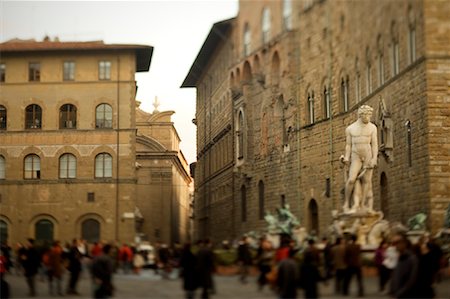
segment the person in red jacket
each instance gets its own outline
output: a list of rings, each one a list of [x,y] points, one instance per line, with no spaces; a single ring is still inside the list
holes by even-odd
[[[124,242],[122,246],[119,250],[119,256],[118,254],[119,262],[119,263],[122,269],[123,273],[127,274],[131,271],[132,267],[133,255],[133,253],[130,247],[125,243]]]

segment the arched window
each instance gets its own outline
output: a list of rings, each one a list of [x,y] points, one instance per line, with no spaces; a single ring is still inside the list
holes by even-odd
[[[379,86],[383,85],[384,83],[384,63],[383,44],[381,38],[381,36],[379,36],[377,41],[378,53],[377,59],[378,65],[378,78]]]
[[[247,60],[244,64],[243,71],[243,84],[250,84],[252,80],[252,70],[249,62]]]
[[[99,242],[100,240],[100,224],[97,220],[93,219],[87,219],[81,223],[81,238],[86,240],[89,243]]]
[[[32,105],[27,106],[25,112],[26,113],[25,118],[25,128],[28,129],[34,129],[41,128],[42,122],[42,110],[40,106],[35,104],[30,104]]]
[[[6,130],[7,126],[7,109],[2,105],[0,105],[0,130]]]
[[[368,48],[366,50],[366,91],[367,95],[370,95],[372,92],[372,69],[370,52]]]
[[[245,127],[244,120],[244,116],[242,111],[239,111],[238,118],[238,122],[237,139],[238,159],[243,159],[244,157],[244,131]]]
[[[284,28],[287,30],[291,30],[292,28],[292,0],[284,0],[283,3],[283,14]]]
[[[77,164],[77,160],[75,156],[71,154],[64,154],[60,157],[59,162],[59,177],[62,178],[76,178]]]
[[[96,128],[112,128],[112,108],[110,105],[106,104],[101,104],[97,106],[96,111]]]
[[[245,185],[242,185],[241,190],[241,218],[242,222],[246,222],[247,218],[247,204],[246,189]]]
[[[107,153],[101,153],[96,156],[95,161],[95,177],[98,178],[108,178],[112,177],[112,156]]]
[[[359,67],[359,63],[358,58],[356,58],[355,63],[355,72],[356,76],[355,77],[355,98],[357,103],[361,101],[361,77]],[[343,104],[344,111],[347,111],[348,109],[348,104],[347,102],[347,108],[345,108],[346,106],[344,105]],[[342,83],[341,84],[342,86]]]
[[[74,105],[70,104],[66,104],[61,106],[59,114],[60,118],[60,129],[69,129],[76,128],[77,110],[77,109]]]
[[[7,244],[8,238],[8,225],[4,220],[0,220],[0,239],[3,245],[3,241],[6,245]]]
[[[265,44],[270,40],[271,36],[271,20],[270,9],[267,7],[266,6],[263,10],[262,21],[262,43]]]
[[[280,140],[283,146],[287,144],[288,143],[287,139],[287,133],[285,128],[286,126],[285,112],[284,105],[284,101],[282,96],[280,96],[277,100],[274,107],[274,124],[273,124],[277,133],[275,134],[280,137],[280,138],[276,140]]]
[[[308,205],[309,219],[309,231],[315,231],[316,234],[314,235],[319,235],[319,221],[318,206],[315,200],[313,199],[312,198]]]
[[[54,239],[54,226],[53,224],[50,220],[44,219],[39,221],[35,224],[35,238],[37,241],[52,242]]]
[[[329,88],[326,86],[324,86],[323,96],[324,106],[324,117],[325,119],[329,119],[331,116],[331,97]]]
[[[6,167],[5,159],[1,154],[0,156],[0,179],[5,179]]]
[[[393,21],[391,25],[391,52],[392,72],[393,77],[399,73],[399,45],[397,27],[395,22]]]
[[[259,218],[260,220],[264,219],[265,213],[265,199],[264,188],[264,184],[262,180],[260,180],[258,184],[258,189],[259,207]]]
[[[312,91],[308,92],[307,100],[308,112],[308,120],[309,124],[313,124],[314,122],[315,117],[314,116],[314,93],[315,92]]]
[[[411,6],[408,9],[409,28],[408,33],[408,42],[409,62],[411,63],[415,61],[416,59],[416,26],[415,15],[413,10]]]
[[[244,29],[244,37],[243,35],[244,43],[244,56],[248,56],[250,54],[251,50],[251,35],[250,28],[248,23],[246,23]]]
[[[280,71],[280,59],[278,54],[277,52],[273,55],[272,59],[271,74],[271,82],[273,86],[279,86],[281,74]]]
[[[40,179],[40,157],[34,154],[29,154],[31,155],[26,156],[24,160],[24,178],[27,179]]]

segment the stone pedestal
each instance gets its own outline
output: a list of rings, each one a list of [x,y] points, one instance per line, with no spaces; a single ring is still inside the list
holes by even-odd
[[[336,232],[342,235],[349,234],[353,234],[357,236],[357,241],[361,246],[365,247],[369,247],[378,246],[381,237],[377,238],[377,236],[368,236],[373,233],[375,228],[381,228],[380,225],[387,225],[383,219],[383,213],[374,211],[368,212],[360,211],[362,212],[348,213],[341,213],[334,216],[333,222],[333,226]],[[380,234],[381,234],[383,230],[380,230]]]

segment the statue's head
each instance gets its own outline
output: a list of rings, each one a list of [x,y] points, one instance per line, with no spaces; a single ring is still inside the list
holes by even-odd
[[[373,108],[367,105],[362,105],[358,110],[358,115],[361,120],[365,123],[366,123],[370,122],[370,118],[371,118],[373,112]]]

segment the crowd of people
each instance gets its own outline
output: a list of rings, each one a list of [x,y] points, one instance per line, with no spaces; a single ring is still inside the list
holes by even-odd
[[[84,240],[75,239],[70,243],[62,244],[58,241],[53,241],[50,245],[46,243],[37,245],[34,239],[29,238],[24,244],[18,243],[14,249],[2,243],[0,258],[1,298],[10,298],[10,288],[4,276],[8,273],[24,276],[28,287],[28,294],[31,298],[37,295],[36,283],[37,279],[48,282],[48,294],[63,296],[64,294],[79,295],[77,287],[81,274],[85,271],[92,279],[92,293],[94,298],[107,298],[113,294],[114,289],[112,281],[113,274],[119,271],[124,274],[139,274],[140,270],[146,265],[154,268],[156,274],[161,273],[163,278],[167,278],[175,261],[181,252],[181,248],[169,252],[167,244],[157,244],[157,253],[153,261],[147,261],[153,256],[145,250],[141,250],[124,242],[121,246],[104,242],[96,242],[89,244]],[[63,277],[67,277],[64,287]]]
[[[13,250],[6,245],[2,245],[0,264],[2,298],[9,298],[8,285],[4,278],[5,273],[23,274],[27,283],[30,296],[37,296],[36,279],[48,281],[48,295],[78,294],[77,286],[82,272],[88,272],[92,281],[92,298],[110,298],[114,292],[113,275],[117,272],[124,274],[139,274],[142,267],[149,264],[155,273],[165,279],[169,279],[174,268],[178,269],[177,273],[181,279],[186,298],[194,298],[198,290],[201,298],[208,298],[216,292],[214,277],[217,261],[212,242],[208,239],[199,241],[195,244],[185,243],[183,247],[176,244],[171,247],[165,244],[155,243],[154,257],[134,246],[124,243],[120,245],[99,243],[88,244],[83,240],[74,239],[70,244],[61,245],[59,241],[54,241],[51,246],[36,246],[34,239],[28,239],[25,245],[19,244]],[[315,238],[309,238],[305,244],[298,244],[286,235],[282,235],[277,249],[269,239],[262,237],[256,247],[251,246],[249,238],[245,236],[235,244],[236,250],[236,263],[239,267],[238,280],[246,285],[250,274],[256,274],[256,288],[259,292],[269,288],[278,298],[297,298],[301,292],[305,298],[319,298],[319,283],[329,284],[334,282],[335,295],[364,297],[365,293],[363,273],[363,253],[356,236],[352,235],[336,238],[332,245],[326,237],[320,241]],[[439,246],[427,236],[423,236],[414,246],[404,234],[396,234],[382,241],[374,254],[373,261],[378,271],[378,290],[380,295],[388,295],[394,298],[431,298],[435,297],[434,282],[439,279],[439,272],[443,259],[443,253]],[[355,279],[357,294],[350,294],[351,284]],[[233,246],[227,244],[226,249],[231,251]],[[67,278],[63,288],[63,277]]]

